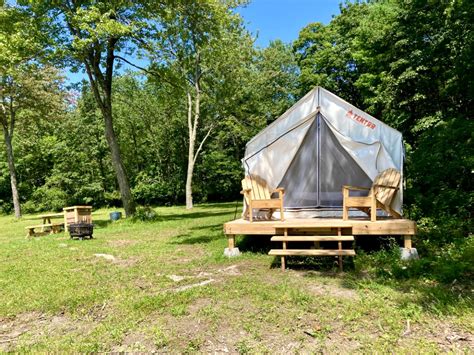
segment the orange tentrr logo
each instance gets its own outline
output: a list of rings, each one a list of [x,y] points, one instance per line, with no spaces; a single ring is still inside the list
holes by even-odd
[[[346,114],[347,117],[354,120],[359,123],[369,128],[374,129],[376,128],[376,125],[372,122],[357,114],[356,114],[351,110],[349,110]]]

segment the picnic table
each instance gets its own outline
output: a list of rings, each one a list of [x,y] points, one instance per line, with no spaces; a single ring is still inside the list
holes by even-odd
[[[64,213],[53,213],[51,214],[47,214],[39,215],[38,218],[43,219],[43,224],[51,224],[51,219],[54,218],[64,218]]]
[[[43,220],[41,224],[25,227],[28,231],[27,238],[47,234],[55,234],[60,232],[62,225],[65,232],[69,224],[82,223],[92,224],[92,219],[91,215],[92,211],[92,206],[72,206],[63,208],[63,213],[54,213],[38,215],[36,218]],[[51,221],[56,218],[61,218],[62,220],[60,223]]]
[[[55,234],[60,232],[61,228],[64,224],[64,221],[60,222],[53,222],[52,219],[57,218],[64,219],[64,213],[54,213],[50,214],[45,214],[35,217],[42,220],[42,224],[24,227],[27,229],[27,238],[31,237],[38,236],[46,234]]]

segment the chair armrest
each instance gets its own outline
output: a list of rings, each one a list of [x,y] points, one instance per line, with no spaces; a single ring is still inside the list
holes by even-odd
[[[272,193],[273,193],[277,192],[278,194],[278,198],[281,202],[282,204],[283,202],[284,195],[285,193],[285,189],[281,187],[279,187],[275,189]]]
[[[355,186],[343,185],[343,189],[353,190],[368,191],[370,190],[370,188],[364,187]]]
[[[398,187],[391,186],[379,184],[375,184],[374,187],[379,187],[393,189],[397,190],[400,188]]]

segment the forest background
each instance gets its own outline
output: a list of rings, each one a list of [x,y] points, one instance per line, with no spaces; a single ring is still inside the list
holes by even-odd
[[[2,130],[0,160],[0,212],[21,214],[61,209],[67,205],[124,206],[128,215],[134,214],[137,205],[172,205],[185,203],[189,209],[194,203],[238,200],[243,169],[240,162],[247,142],[316,85],[324,87],[403,133],[406,151],[406,169],[405,216],[414,220],[436,246],[452,244],[473,254],[472,229],[474,155],[473,151],[474,45],[474,3],[470,1],[406,1],[400,0],[348,2],[340,6],[340,13],[328,24],[312,23],[301,29],[299,36],[293,43],[271,42],[267,48],[259,48],[235,9],[243,3],[238,1],[113,1],[28,1],[2,4],[0,13],[0,89]],[[69,86],[63,76],[65,68],[86,72],[88,80],[74,87]]]

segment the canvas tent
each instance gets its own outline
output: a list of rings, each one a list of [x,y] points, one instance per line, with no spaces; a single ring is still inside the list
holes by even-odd
[[[254,137],[246,146],[245,156],[242,161],[247,175],[257,175],[266,180],[270,187],[282,187],[286,189],[284,205],[286,210],[291,211],[325,210],[334,211],[340,210],[342,206],[342,185],[350,185],[370,187],[377,174],[388,168],[395,168],[403,173],[403,146],[401,133],[321,87],[316,87],[300,100],[280,117]],[[401,214],[402,198],[402,185],[392,202],[392,208]]]

